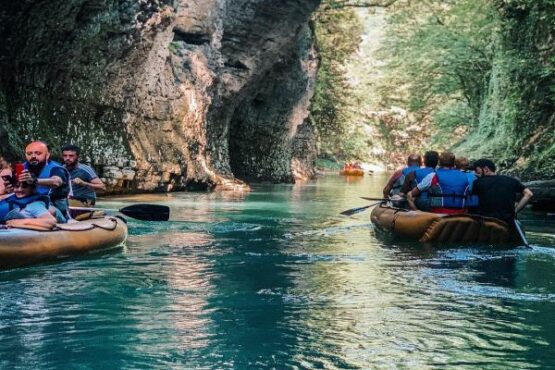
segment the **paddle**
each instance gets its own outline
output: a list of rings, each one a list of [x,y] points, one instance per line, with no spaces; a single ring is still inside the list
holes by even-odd
[[[391,199],[381,198],[364,197],[359,197],[362,199],[373,201],[388,201]]]
[[[362,212],[367,209],[383,202],[382,201],[381,199],[380,201],[363,207],[359,207],[347,210],[340,213],[342,215],[349,216]]]
[[[170,214],[170,210],[168,206],[159,205],[153,204],[137,204],[118,209],[91,208],[81,207],[69,207],[73,210],[94,212],[92,211],[107,211],[118,212],[129,217],[140,220],[145,221],[168,221]]]
[[[515,218],[514,220],[514,224],[517,231],[523,243],[527,248],[531,248],[531,247],[528,242],[523,231],[519,221]]]

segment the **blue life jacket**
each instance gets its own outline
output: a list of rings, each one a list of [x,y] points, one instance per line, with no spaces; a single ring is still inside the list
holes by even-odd
[[[409,166],[402,169],[402,174],[394,183],[391,191],[391,195],[394,195],[399,194],[405,180],[405,177],[412,172],[417,170],[421,168],[418,166]]]
[[[44,166],[39,174],[37,178],[40,179],[50,178],[52,169],[57,168],[61,168],[66,174],[66,182],[58,188],[52,188],[42,185],[36,185],[36,193],[43,195],[49,195],[53,201],[60,199],[66,199],[71,193],[71,184],[70,175],[66,168],[57,162],[49,160]],[[27,161],[24,165],[26,169],[30,169]]]
[[[436,174],[439,184],[431,186],[429,190],[429,196],[431,199],[431,207],[436,208],[450,208],[459,209],[466,208],[466,198],[468,193],[469,183],[468,179],[465,173],[455,169],[443,169],[441,168],[436,170]]]
[[[471,194],[473,183],[477,178],[477,177],[475,173],[470,171],[464,171],[465,175],[466,175],[469,182],[469,188],[467,197],[466,202],[467,207],[472,208],[477,208],[479,205],[479,199],[477,195],[475,195]]]
[[[14,194],[0,201],[0,220],[3,220],[8,213],[12,210],[16,208],[22,210],[28,205],[34,202],[39,201],[43,202],[48,210],[50,204],[50,200],[47,195],[35,194],[25,197],[21,198],[17,198],[15,194]]]
[[[415,188],[425,177],[431,173],[435,172],[435,168],[427,167],[423,167],[425,168],[420,168],[415,171],[415,177],[414,184],[413,188]],[[427,199],[428,197],[428,191],[422,191],[420,194],[420,198],[423,199]]]

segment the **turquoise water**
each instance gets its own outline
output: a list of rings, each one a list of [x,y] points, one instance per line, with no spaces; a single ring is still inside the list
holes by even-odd
[[[348,219],[337,214],[342,210],[367,204],[358,196],[379,196],[384,177],[348,180],[338,176],[329,176],[304,185],[259,185],[249,194],[217,193],[191,193],[115,198],[102,202],[106,207],[116,208],[135,202],[156,202],[171,205],[174,217],[186,222],[154,223],[131,221],[127,247],[64,261],[0,272],[0,369],[135,369],[382,368],[544,368],[555,367],[555,242],[553,222],[531,213],[523,217],[533,249],[493,250],[482,246],[429,248],[377,238],[369,221],[369,211]]]

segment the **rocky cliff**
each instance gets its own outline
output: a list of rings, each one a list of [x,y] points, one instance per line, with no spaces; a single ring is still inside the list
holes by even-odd
[[[30,0],[22,1],[0,0],[0,143],[3,154],[19,155],[24,143],[36,139],[46,140],[56,152],[61,144],[71,142],[83,147],[85,159],[99,169],[113,190],[145,191],[224,186],[243,180],[294,181],[294,175],[310,177],[315,149],[312,144],[313,130],[306,118],[317,66],[308,21],[320,0]]]

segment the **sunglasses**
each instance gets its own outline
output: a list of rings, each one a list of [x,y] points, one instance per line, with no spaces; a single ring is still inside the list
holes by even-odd
[[[32,184],[29,184],[24,182],[22,183],[18,183],[14,184],[14,187],[15,189],[20,188],[28,188],[32,187]]]

